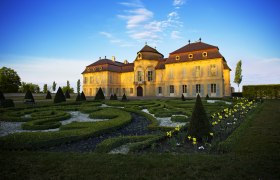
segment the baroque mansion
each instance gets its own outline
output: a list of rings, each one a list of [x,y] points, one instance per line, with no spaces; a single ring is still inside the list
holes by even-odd
[[[180,97],[182,94],[186,97],[196,97],[199,93],[203,98],[208,94],[209,97],[222,97],[231,95],[230,74],[231,69],[229,67],[225,59],[220,53],[218,47],[204,43],[200,41],[188,44],[170,53],[168,58],[164,58],[164,56],[154,48],[146,45],[138,52],[133,63],[129,63],[128,61],[120,62],[116,61],[114,56],[112,59],[100,59],[86,67],[82,73],[83,77],[83,90],[86,96],[95,96],[97,90],[101,87],[105,96],[110,96],[111,94],[115,94],[121,97],[124,93],[128,96],[153,96],[176,97]]]

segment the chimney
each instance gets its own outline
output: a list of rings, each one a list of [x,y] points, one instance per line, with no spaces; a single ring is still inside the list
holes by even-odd
[[[115,62],[115,56],[112,56],[112,61]]]
[[[106,55],[105,58],[103,59],[106,59]]]
[[[190,44],[190,42],[192,41],[188,40],[189,44]]]
[[[201,42],[201,38],[199,38],[199,42]]]
[[[101,57],[99,57],[99,60],[101,60]]]

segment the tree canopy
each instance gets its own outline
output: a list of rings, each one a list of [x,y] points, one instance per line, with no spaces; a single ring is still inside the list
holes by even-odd
[[[21,80],[17,72],[10,68],[4,67],[3,66],[0,70],[0,91],[2,91],[4,93],[13,93],[18,92],[19,87],[21,84]]]
[[[39,85],[31,83],[22,82],[21,84],[22,84],[19,89],[18,91],[21,92],[25,93],[29,90],[33,93],[38,93],[40,92],[40,88]]]

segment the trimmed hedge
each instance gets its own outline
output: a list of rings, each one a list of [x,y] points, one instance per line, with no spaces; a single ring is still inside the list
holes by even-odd
[[[273,99],[273,98],[277,99],[280,98],[280,84],[274,84],[272,85],[249,85],[243,86],[243,97],[252,98],[269,98]]]
[[[176,122],[188,122],[189,120],[190,119],[185,116],[171,116],[171,121]]]
[[[54,103],[57,103],[66,102],[66,99],[61,88],[62,87],[59,87],[56,94],[55,93]]]
[[[50,91],[47,91],[46,99],[52,99],[52,97]]]

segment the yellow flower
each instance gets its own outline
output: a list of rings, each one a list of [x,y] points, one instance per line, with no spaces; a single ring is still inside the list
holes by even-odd
[[[189,134],[188,139],[191,140],[191,136]]]
[[[198,143],[195,141],[192,142],[194,146],[196,144]]]
[[[180,131],[180,126],[178,126],[180,125],[176,126],[175,130],[178,131]]]
[[[167,137],[171,137],[172,136],[172,132],[170,131],[168,132],[167,133]]]
[[[209,133],[210,135],[211,136],[215,135],[211,132]]]
[[[196,138],[192,138],[193,142],[196,142]]]
[[[222,116],[220,114],[219,119],[222,119]]]

